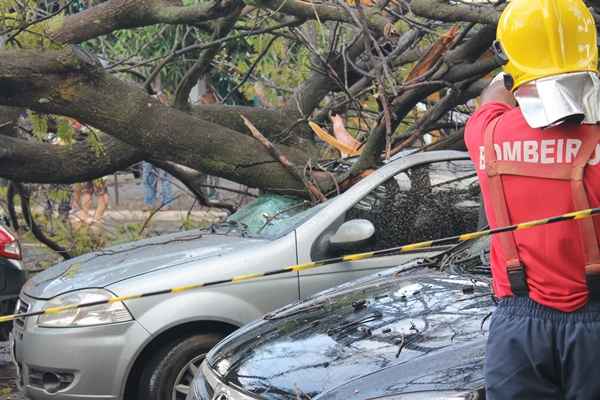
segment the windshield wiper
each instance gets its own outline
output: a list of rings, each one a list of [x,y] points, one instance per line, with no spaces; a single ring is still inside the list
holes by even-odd
[[[234,220],[225,220],[225,221],[218,223],[211,224],[210,227],[211,233],[218,233],[216,228],[230,228],[225,234],[227,234],[236,229],[237,229],[241,232],[242,236],[246,235],[248,233],[249,229],[248,225],[244,223]]]
[[[326,299],[321,301],[303,306],[296,307],[292,307],[289,311],[287,310],[276,311],[265,315],[263,318],[265,320],[277,320],[282,319],[293,316],[318,310],[322,309],[329,301]]]
[[[379,311],[374,311],[368,314],[357,320],[352,321],[344,323],[337,327],[331,328],[327,330],[327,335],[331,336],[338,335],[349,332],[350,331],[356,329],[360,326],[368,322],[374,321],[382,318],[383,314]]]

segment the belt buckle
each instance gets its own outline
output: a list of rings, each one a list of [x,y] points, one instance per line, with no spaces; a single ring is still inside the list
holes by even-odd
[[[525,270],[524,266],[521,263],[517,265],[507,267],[507,272],[508,278],[511,288],[513,295],[518,296],[528,296],[528,287]]]

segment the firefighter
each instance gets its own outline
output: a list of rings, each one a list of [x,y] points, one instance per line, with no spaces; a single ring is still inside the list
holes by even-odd
[[[511,0],[503,11],[498,24],[495,51],[504,61],[504,73],[496,77],[482,94],[479,107],[468,121],[465,132],[465,142],[478,173],[488,222],[494,227],[600,206],[600,87],[596,30],[593,17],[582,0]],[[487,399],[600,399],[600,252],[599,248],[600,218],[595,217],[497,235],[491,239],[491,263],[494,293],[498,300],[498,306],[491,319],[485,370]]]

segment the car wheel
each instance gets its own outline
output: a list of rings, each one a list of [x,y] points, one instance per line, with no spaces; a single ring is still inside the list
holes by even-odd
[[[223,335],[213,334],[201,334],[183,338],[169,343],[159,350],[145,365],[141,375],[138,396],[138,400],[185,400],[193,378],[208,351],[223,338]]]

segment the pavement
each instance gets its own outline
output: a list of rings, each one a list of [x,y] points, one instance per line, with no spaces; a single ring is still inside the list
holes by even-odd
[[[16,371],[13,365],[10,361],[10,350],[8,342],[0,342],[0,399],[5,400],[24,400],[26,399],[22,393],[20,393],[16,386]]]

